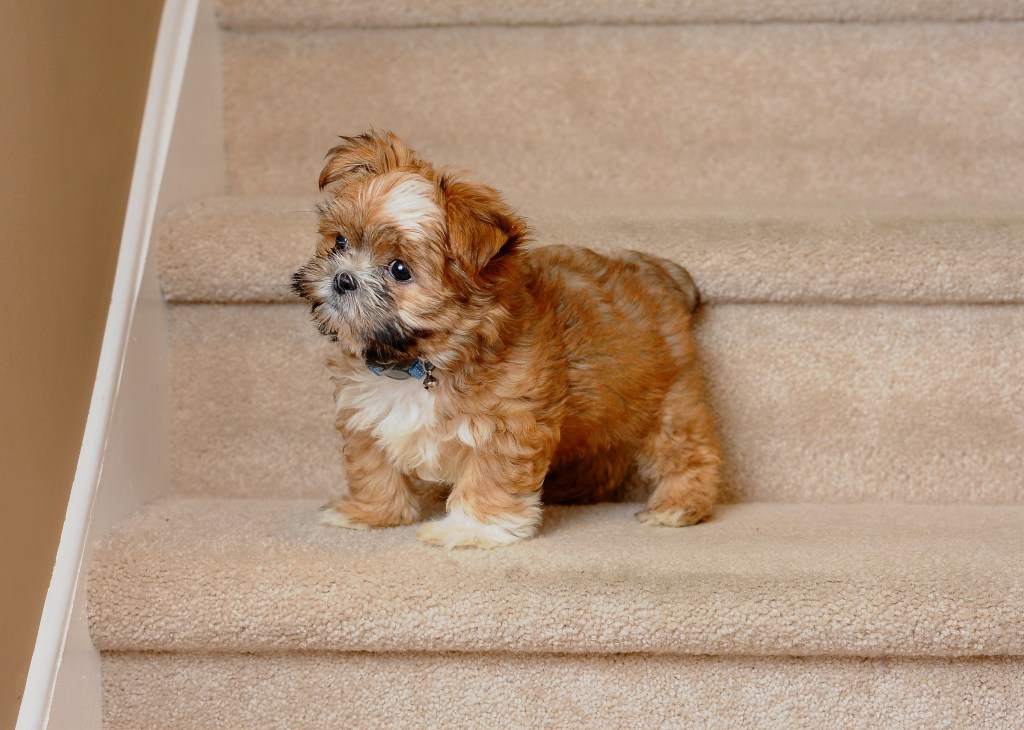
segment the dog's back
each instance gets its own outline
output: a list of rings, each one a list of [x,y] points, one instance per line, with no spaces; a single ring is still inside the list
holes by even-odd
[[[550,309],[554,314],[555,328],[565,348],[565,366],[568,374],[567,415],[562,425],[560,445],[544,488],[545,501],[591,501],[605,499],[621,482],[661,415],[661,406],[670,387],[690,364],[694,355],[689,321],[700,297],[691,277],[681,266],[650,255],[628,250],[608,257],[582,247],[547,246],[530,249],[526,255],[531,288],[540,310]]]

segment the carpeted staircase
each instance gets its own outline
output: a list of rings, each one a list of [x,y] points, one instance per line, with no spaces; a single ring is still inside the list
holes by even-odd
[[[90,566],[89,607],[93,641],[103,654],[104,711],[107,728],[574,727],[1022,727],[1024,716],[1024,2],[1013,0],[918,2],[780,0],[602,2],[413,0],[220,0],[228,187],[223,196],[186,203],[161,221],[157,235],[171,334],[173,499],[153,504],[106,536]],[[316,507],[344,490],[323,341],[287,288],[290,273],[313,252],[317,174],[333,139],[373,127],[394,130],[428,160],[461,165],[500,189],[535,227],[538,241],[643,249],[673,258],[689,268],[707,298],[697,329],[727,462],[728,500],[708,523],[680,529],[642,527],[633,503],[547,509],[540,537],[502,550],[446,552],[415,541],[415,527],[357,533],[319,525]],[[628,485],[624,500],[642,500],[642,485]]]

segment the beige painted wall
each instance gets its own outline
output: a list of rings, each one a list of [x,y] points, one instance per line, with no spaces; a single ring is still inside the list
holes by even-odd
[[[0,727],[13,727],[76,464],[98,359],[162,0],[0,0],[0,497],[0,716]]]

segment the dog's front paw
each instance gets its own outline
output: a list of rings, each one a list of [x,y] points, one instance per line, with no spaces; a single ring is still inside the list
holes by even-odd
[[[456,506],[445,518],[424,524],[417,532],[417,537],[420,541],[450,549],[460,547],[472,547],[488,549],[511,544],[536,535],[536,524],[531,523],[528,518],[508,517],[493,523],[482,523],[466,513]]]
[[[335,505],[326,505],[321,508],[319,514],[319,519],[320,523],[328,526],[352,529],[369,529],[370,525],[355,519],[353,515],[349,514],[340,504]]]
[[[320,509],[319,521],[328,526],[352,529],[364,529],[390,527],[409,524],[415,521],[418,516],[414,510],[408,509],[400,513],[394,513],[372,509],[366,505],[350,500],[344,499],[338,502],[326,505]]]

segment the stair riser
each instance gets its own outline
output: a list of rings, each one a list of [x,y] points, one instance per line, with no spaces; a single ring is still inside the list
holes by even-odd
[[[373,126],[393,129],[431,160],[467,167],[507,192],[514,204],[571,196],[580,201],[631,199],[687,200],[932,198],[941,200],[1006,199],[1024,189],[1024,23],[855,24],[508,27],[224,33],[226,139],[230,192],[251,194],[313,191],[324,153],[339,134],[352,134]]]
[[[174,655],[135,653],[103,654],[103,693],[106,730],[153,728],[169,730],[203,727],[259,728],[418,727],[595,727],[810,728],[833,727],[856,728],[1004,728],[1024,725],[1024,660],[1018,658],[963,660],[896,660],[616,656],[357,654],[220,654]]]
[[[1024,432],[1024,308],[1017,306],[806,306],[733,304],[706,307],[697,329],[727,460],[731,497],[747,500],[868,500],[1024,503],[1024,457],[1020,449]],[[175,482],[183,492],[211,496],[327,498],[343,489],[329,382],[322,363],[329,346],[315,331],[303,307],[277,305],[172,305],[172,451]]]

